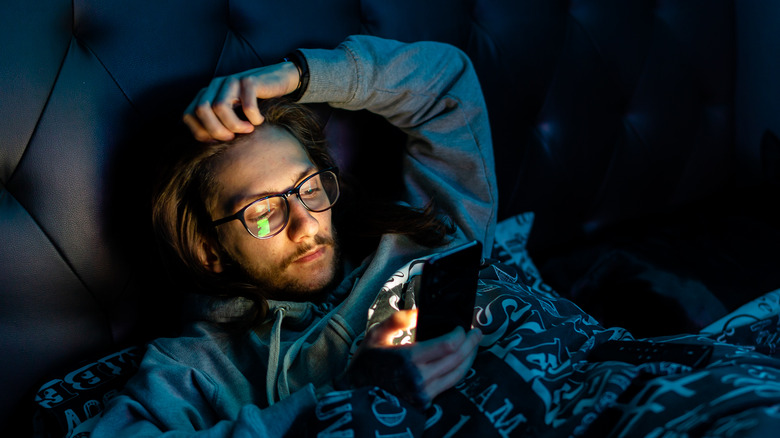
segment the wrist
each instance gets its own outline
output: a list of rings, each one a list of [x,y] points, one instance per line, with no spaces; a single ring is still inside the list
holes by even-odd
[[[287,84],[285,90],[285,96],[295,92],[300,86],[300,73],[298,69],[295,64],[290,61],[285,61],[281,62],[282,71],[287,79]]]
[[[297,102],[307,90],[309,81],[309,70],[307,61],[300,51],[297,50],[284,57],[284,61],[290,64],[296,69],[298,78],[297,86],[288,95],[290,99]]]

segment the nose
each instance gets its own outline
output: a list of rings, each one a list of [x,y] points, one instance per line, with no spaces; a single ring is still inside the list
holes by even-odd
[[[287,230],[290,240],[296,242],[304,240],[315,236],[319,230],[319,222],[312,214],[298,199],[292,197],[288,199],[289,204],[290,214]]]

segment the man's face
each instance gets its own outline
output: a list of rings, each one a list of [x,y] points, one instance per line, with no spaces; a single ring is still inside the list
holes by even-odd
[[[217,227],[220,244],[229,257],[263,289],[268,299],[307,300],[313,298],[335,278],[338,260],[335,234],[331,221],[331,210],[317,213],[310,212],[294,195],[289,197],[289,222],[282,232],[268,239],[260,240],[250,235],[239,220],[234,220]],[[287,191],[293,188],[307,176],[317,171],[300,143],[284,129],[269,125],[261,125],[245,140],[232,146],[219,157],[214,169],[218,187],[212,201],[207,206],[213,220],[233,214],[248,204],[262,197]],[[223,256],[212,269],[219,273],[225,261]]]

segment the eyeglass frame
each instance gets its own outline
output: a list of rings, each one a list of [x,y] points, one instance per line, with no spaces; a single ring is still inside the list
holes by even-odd
[[[291,195],[295,194],[299,202],[310,212],[319,213],[330,210],[340,197],[339,171],[337,167],[329,167],[306,176],[301,182],[291,189],[285,192],[278,193],[262,197],[251,202],[233,214],[216,220],[211,220],[211,226],[215,227],[235,220],[239,220],[250,235],[254,238],[261,240],[269,239],[279,234],[286,228],[289,223],[291,210],[288,199]],[[253,234],[246,222],[244,214],[247,209],[258,202],[264,201],[276,197],[281,197],[285,201],[286,213],[286,219],[283,226],[277,231],[266,236],[260,237]],[[336,199],[331,202],[327,208],[320,210],[313,210],[300,198],[300,190],[306,182],[313,178],[327,172],[332,173],[335,177],[337,193]]]

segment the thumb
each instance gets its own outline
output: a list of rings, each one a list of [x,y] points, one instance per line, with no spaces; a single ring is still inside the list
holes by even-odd
[[[416,326],[417,314],[417,309],[410,310],[401,310],[394,313],[388,318],[375,326],[371,330],[370,339],[375,346],[389,346],[393,345],[393,340],[402,334],[400,332],[407,331]]]

